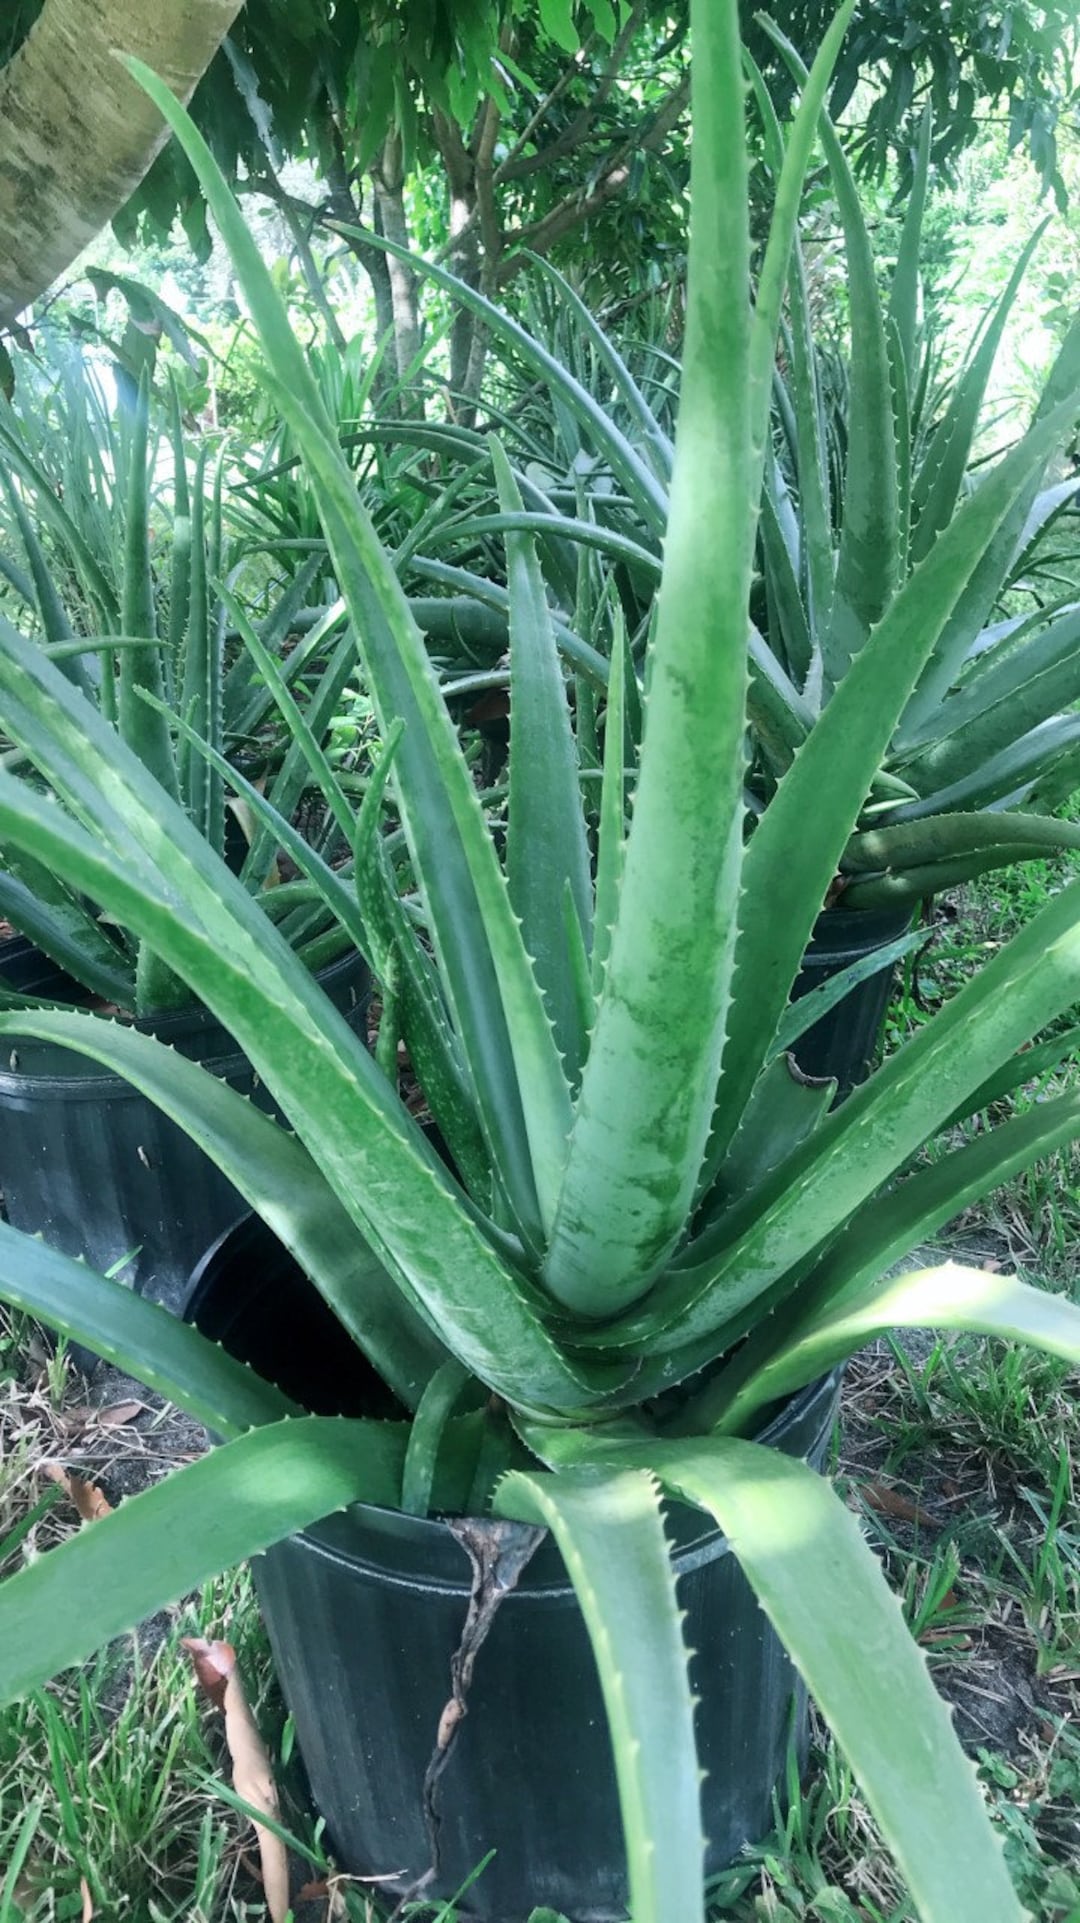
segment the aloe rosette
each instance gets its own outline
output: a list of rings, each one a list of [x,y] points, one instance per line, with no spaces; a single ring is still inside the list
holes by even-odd
[[[1080,1133],[1080,1101],[1064,1094],[919,1166],[919,1149],[1027,1075],[1025,1044],[1080,996],[1080,886],[1066,889],[837,1111],[787,1064],[788,996],[810,930],[897,725],[953,617],[1080,406],[1063,395],[938,531],[816,716],[750,838],[743,837],[747,611],[767,445],[772,369],[803,177],[849,7],[830,30],[784,139],[770,242],[751,308],[742,71],[735,0],[693,0],[695,132],[686,361],[641,753],[629,783],[624,720],[640,689],[631,654],[613,637],[597,847],[590,847],[566,684],[530,527],[506,526],[513,733],[505,835],[493,836],[410,608],[370,522],[261,257],[200,138],[161,82],[139,73],[197,167],[263,340],[269,379],[304,459],[378,718],[384,754],[357,814],[270,662],[262,664],[308,769],[354,846],[351,872],[330,868],[255,789],[239,789],[369,959],[382,989],[384,1034],[369,1056],[216,852],[77,688],[9,625],[0,626],[0,720],[56,797],[11,770],[0,773],[0,836],[122,921],[226,1023],[276,1097],[284,1127],[146,1038],[92,1016],[20,1011],[0,1016],[2,1033],[48,1035],[121,1072],[199,1139],[297,1259],[418,1424],[313,1418],[188,1328],[77,1265],[0,1227],[0,1293],[139,1375],[224,1438],[215,1450],[0,1587],[0,1687],[23,1691],[204,1576],[355,1500],[401,1506],[418,1485],[415,1435],[473,1486],[478,1424],[457,1419],[500,1400],[513,1436],[489,1477],[493,1512],[547,1525],[559,1540],[591,1631],[615,1743],[634,1923],[689,1923],[705,1914],[693,1710],[660,1502],[669,1493],[714,1516],[847,1753],[926,1923],[1017,1923],[1022,1914],[974,1777],[870,1548],[827,1482],[751,1439],[762,1412],[882,1329],[911,1322],[1011,1336],[1080,1362],[1080,1311],[1017,1280],[951,1268],[881,1279],[970,1199]],[[402,1035],[452,1159],[438,1156],[393,1086]],[[494,453],[501,514],[519,523],[515,475]],[[406,890],[382,828],[386,802],[406,851]],[[656,474],[626,473],[647,494]]]

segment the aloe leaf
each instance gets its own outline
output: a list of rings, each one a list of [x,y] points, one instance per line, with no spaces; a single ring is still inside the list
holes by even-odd
[[[910,1636],[895,1598],[856,1520],[827,1482],[804,1463],[753,1442],[717,1438],[596,1445],[572,1432],[557,1441],[561,1458],[649,1468],[670,1493],[707,1511],[723,1530],[763,1609],[797,1666],[848,1760],[925,1923],[1025,1923],[970,1762],[963,1754],[948,1710],[931,1683],[925,1657]]]
[[[414,1124],[394,1099],[369,1055],[249,897],[140,767],[113,750],[112,781],[123,771],[131,785],[125,809],[151,846],[159,844],[173,880],[153,882],[140,868],[134,843],[119,856],[62,817],[61,811],[9,775],[0,777],[0,832],[107,906],[154,947],[232,1032],[371,1247],[475,1373],[510,1400],[577,1407],[589,1401],[588,1377],[566,1361],[543,1325],[541,1304],[528,1284],[498,1252]],[[95,767],[102,744],[90,737],[71,744]],[[57,743],[56,689],[47,712],[50,738]],[[137,800],[144,782],[148,800]]]
[[[301,1413],[289,1398],[168,1311],[0,1221],[0,1297],[11,1306],[88,1347],[223,1436],[234,1437],[253,1427]]]
[[[557,1476],[512,1471],[497,1485],[494,1513],[550,1527],[557,1541],[586,1623],[598,1669],[613,1748],[628,1869],[630,1906],[635,1923],[704,1923],[704,1869],[699,1780],[685,1645],[655,1479],[637,1471],[569,1470]]]
[[[499,1168],[525,1239],[540,1239],[554,1212],[570,1123],[570,1095],[551,1027],[474,786],[415,624],[342,464],[297,418],[292,422],[313,476],[317,476],[332,551],[357,633],[365,636],[366,664],[384,731],[396,716],[405,722],[396,773],[397,800],[457,1026],[474,1072],[478,1106],[492,1163]],[[291,403],[282,394],[282,407],[291,415]]]
[[[1038,858],[1068,848],[1080,848],[1080,825],[1017,812],[983,811],[974,813],[933,815],[852,836],[840,861],[843,874],[858,878],[870,870],[895,874],[949,860],[972,860],[984,867],[991,856],[997,862]]]
[[[108,938],[86,905],[50,869],[11,849],[4,850],[6,868],[0,872],[0,914],[44,952],[57,965],[85,987],[119,1007],[130,1010],[135,1000],[134,966],[120,947]]]
[[[406,1425],[334,1418],[303,1417],[271,1424],[225,1444],[125,1502],[118,1510],[52,1549],[0,1585],[0,1702],[11,1702],[92,1653],[100,1645],[225,1569],[355,1501],[397,1504]]]
[[[770,1060],[792,1048],[804,1034],[851,993],[853,989],[885,970],[893,968],[898,961],[926,942],[926,931],[917,929],[852,963],[788,1006],[782,1018],[769,1054]]]
[[[917,822],[929,816],[987,808],[1000,801],[1010,806],[1027,799],[1034,784],[1063,765],[1067,750],[1080,738],[1080,716],[1073,712],[1051,716],[989,756],[980,765],[942,787],[925,794],[916,802],[901,802],[892,814],[893,823]]]
[[[809,74],[804,76],[802,97],[787,136],[780,173],[774,188],[773,207],[764,259],[760,270],[754,312],[750,356],[752,436],[757,466],[754,482],[759,486],[768,430],[770,392],[781,309],[787,283],[804,182],[824,106],[826,90],[854,10],[855,0],[844,0],[825,32]]]
[[[1019,1088],[1034,1082],[1054,1070],[1080,1050],[1080,1025],[1058,1032],[1045,1042],[1024,1048],[1008,1060],[964,1099],[947,1119],[944,1128],[950,1128],[987,1109]]]
[[[811,1135],[829,1109],[836,1094],[835,1079],[811,1079],[803,1075],[791,1057],[785,1054],[771,1059],[758,1078],[739,1127],[715,1175],[711,1177],[699,1227],[704,1227],[718,1209],[729,1207],[736,1199],[753,1192],[764,1177]]]
[[[902,709],[942,627],[1031,472],[1038,470],[1075,409],[1071,402],[1033,430],[964,505],[923,564],[902,587],[870,639],[855,658],[755,830],[745,856],[734,1001],[725,1059],[719,1134],[729,1139],[777,1028],[811,930]],[[802,850],[797,872],[792,873],[791,848]],[[786,914],[778,923],[774,903],[785,900]],[[813,821],[813,837],[806,835],[806,822]]]
[[[507,574],[510,597],[511,669],[511,725],[506,864],[510,898],[553,1025],[555,1038],[572,1084],[578,1082],[586,1048],[563,929],[563,902],[568,888],[584,938],[591,936],[592,888],[576,755],[566,691],[535,548],[527,532],[506,531]],[[510,517],[520,512],[520,495],[503,449],[493,437],[491,447],[501,508]]]
[[[458,617],[463,623],[467,616],[471,627],[476,618],[469,603],[487,613],[504,616],[503,624],[496,630],[488,624],[485,631],[497,653],[505,648],[504,636],[508,631],[509,594],[506,589],[464,569],[428,556],[413,555],[410,560],[410,569],[422,578],[453,589],[461,604]],[[557,642],[568,663],[601,690],[607,685],[608,665],[606,657],[573,632],[566,623],[555,617],[554,625]],[[439,602],[421,596],[410,601],[410,606],[420,626],[430,625],[435,618]]]
[[[15,468],[33,488],[40,516],[51,525],[69,553],[83,589],[98,612],[103,628],[120,627],[120,604],[114,586],[100,566],[90,546],[60,499],[52,482],[25,446],[17,418],[9,403],[0,399],[0,445]]]
[[[918,730],[933,722],[942,701],[960,674],[974,640],[985,627],[1008,580],[1017,543],[1039,491],[1043,471],[1036,469],[1018,496],[995,540],[991,542],[950,620],[945,625],[897,730],[896,746],[902,748],[918,737]],[[1042,393],[1034,419],[1041,422],[1080,388],[1080,315],[1071,324]]]
[[[307,608],[308,593],[326,562],[323,554],[315,554],[302,566],[277,599],[270,615],[257,627],[263,645],[279,660],[285,639],[306,621],[310,628],[303,641],[291,649],[281,668],[291,686],[296,675],[303,673],[337,623],[345,616],[344,603],[340,600],[328,607]],[[223,731],[228,738],[254,735],[273,708],[272,697],[259,678],[248,652],[241,650],[226,673],[223,685]]]
[[[707,1233],[688,1246],[672,1273],[657,1290],[647,1319],[654,1338],[659,1317],[666,1318],[675,1351],[688,1351],[698,1338],[714,1343],[718,1355],[791,1292],[815,1246],[823,1247],[947,1120],[1022,1044],[1075,1002],[1080,994],[1080,886],[1078,882],[1054,897],[950,1002],[846,1101],[743,1207],[734,1209],[714,1237]],[[628,1339],[641,1334],[629,1317],[618,1333]]]
[[[987,385],[1007,321],[1032,257],[1046,229],[1048,219],[1040,223],[1021,254],[973,356],[957,380],[946,415],[933,434],[914,484],[912,504],[913,517],[912,556],[917,563],[928,551],[954,513],[970,463],[972,446]]]
[[[928,103],[922,114],[912,178],[889,299],[889,318],[895,322],[908,389],[914,384],[917,356],[919,266],[923,244],[923,222],[926,204],[933,121],[932,109]]]
[[[131,428],[124,550],[124,567],[121,618],[123,633],[157,640],[154,588],[150,558],[148,447],[149,393],[145,380],[140,388]],[[120,733],[171,797],[178,794],[175,763],[169,732],[162,713],[148,708],[138,697],[137,689],[144,687],[160,700],[164,694],[158,648],[122,650],[119,666],[118,723]]]
[[[35,529],[10,475],[3,471],[0,477],[30,565],[33,592],[29,598],[35,600],[41,620],[45,642],[57,651],[57,657],[67,663],[64,670],[68,677],[88,695],[92,693],[101,669],[96,662],[82,659],[79,653],[64,653],[65,646],[74,642],[74,633]]]
[[[938,738],[912,759],[897,762],[907,780],[923,795],[961,780],[1024,733],[1080,699],[1080,610],[1072,609],[1022,646],[1000,657],[992,653],[972,673],[963,688],[943,702]]]
[[[749,1378],[722,1416],[723,1427],[742,1427],[759,1409],[809,1382],[878,1335],[897,1327],[921,1327],[964,1331],[1018,1341],[1080,1366],[1080,1309],[1066,1299],[1004,1276],[948,1262],[871,1285],[856,1293],[848,1289],[839,1305],[828,1305],[799,1324],[787,1342]],[[1072,1134],[1080,1129],[1074,1116]]]
[[[355,631],[363,643],[368,674],[384,733],[394,715],[406,722],[397,771],[399,805],[459,1027],[467,1037],[487,1139],[524,1233],[536,1236],[551,1216],[564,1162],[570,1111],[568,1087],[471,779],[404,595],[358,496],[277,291],[206,144],[166,86],[138,61],[128,64],[168,121],[196,170],[226,240],[264,343],[280,404],[305,458]]]
[[[475,538],[491,534],[524,533],[552,539],[556,537],[599,552],[612,562],[623,562],[640,569],[650,577],[660,577],[662,563],[659,555],[632,538],[596,522],[551,512],[526,512],[523,506],[513,510],[505,509],[499,513],[472,514],[439,529],[439,537],[449,542]]]
[[[430,1376],[444,1358],[444,1349],[427,1320],[367,1248],[352,1220],[300,1142],[205,1069],[147,1036],[94,1015],[60,1012],[0,1016],[0,1036],[31,1036],[68,1048],[98,1062],[136,1088],[190,1136],[255,1209],[308,1274],[344,1328],[407,1407],[414,1407]]]
[[[455,1358],[448,1358],[432,1376],[419,1403],[409,1433],[402,1474],[400,1506],[405,1515],[427,1516],[430,1509],[438,1457],[447,1424],[470,1379],[468,1373]]]
[[[761,502],[761,533],[765,581],[773,611],[769,626],[782,642],[786,668],[798,687],[805,688],[812,669],[813,649],[809,624],[800,593],[798,577],[784,538],[771,487],[767,479]]]
[[[742,742],[744,730],[746,621],[756,506],[749,400],[750,330],[747,308],[730,290],[745,284],[749,273],[742,83],[736,7],[699,5],[693,23],[698,116],[694,139],[687,335],[665,566],[649,666],[649,711],[616,922],[544,1273],[556,1298],[586,1313],[607,1314],[643,1294],[682,1230],[706,1142],[727,1014],[742,850]],[[685,781],[671,782],[674,766],[685,770]]]
[[[317,744],[324,739],[344,693],[356,671],[356,648],[351,636],[345,635],[337,640],[319,670],[317,683],[308,702],[304,717],[309,735]],[[290,740],[268,791],[268,799],[279,817],[292,822],[310,778],[309,766],[302,741],[294,737]],[[278,845],[264,821],[253,836],[241,872],[245,884],[254,889],[264,884],[269,876]],[[282,683],[287,690],[294,677]],[[228,769],[228,763],[221,763],[223,773]]]
[[[610,948],[611,934],[616,920],[625,853],[626,823],[625,752],[625,688],[628,651],[624,625],[620,617],[616,622],[613,639],[612,660],[605,717],[604,752],[597,857],[591,979],[594,999],[601,993]]]
[[[640,431],[658,479],[662,482],[670,481],[673,459],[673,445],[623,359],[616,350],[611,340],[571,285],[550,261],[530,252],[528,257],[533,267],[556,288],[561,304],[572,315],[600,364],[607,370],[632,419]]]

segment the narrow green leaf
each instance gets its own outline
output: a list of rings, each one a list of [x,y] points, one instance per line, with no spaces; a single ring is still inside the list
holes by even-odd
[[[923,224],[927,193],[933,120],[932,108],[928,103],[922,114],[913,173],[889,299],[889,315],[896,327],[908,386],[913,385],[916,369],[920,261],[923,247]]]
[[[510,897],[551,1021],[568,1077],[576,1084],[587,1051],[563,929],[564,898],[568,888],[585,940],[592,934],[592,888],[577,761],[566,691],[535,548],[528,533],[508,531],[505,536],[510,607],[511,663],[511,726],[506,864]],[[504,451],[493,436],[491,450],[500,502],[506,516],[521,512],[521,498]]]
[[[972,1763],[964,1756],[947,1710],[930,1681],[925,1657],[912,1640],[878,1562],[853,1517],[827,1482],[805,1464],[757,1443],[713,1438],[611,1445],[598,1455],[610,1463],[652,1469],[669,1492],[706,1510],[724,1531],[764,1610],[791,1655],[847,1757],[925,1923],[1023,1923],[1023,1912],[1011,1886],[1000,1843],[990,1824]],[[594,1452],[571,1434],[580,1458]]]
[[[121,624],[125,634],[157,639],[154,587],[150,559],[148,446],[149,392],[146,381],[141,385],[132,423],[127,491]],[[145,687],[160,700],[164,693],[158,649],[124,650],[120,654],[118,724],[120,733],[170,796],[178,795],[175,764],[169,731],[161,712],[148,709],[138,698],[137,689]]]
[[[468,1373],[456,1359],[448,1358],[432,1376],[419,1403],[409,1434],[402,1475],[400,1506],[405,1514],[426,1517],[429,1513],[438,1457],[446,1426],[470,1378]]]
[[[685,1644],[655,1482],[647,1473],[585,1469],[553,1476],[513,1471],[496,1488],[495,1513],[548,1526],[556,1537],[587,1626],[599,1672],[613,1748],[629,1874],[630,1907],[636,1923],[704,1923],[704,1859],[699,1782]]]
[[[649,710],[616,923],[544,1273],[556,1298],[588,1314],[608,1314],[643,1294],[682,1230],[707,1138],[727,1015],[742,851],[742,750],[745,710],[746,622],[757,498],[750,418],[750,321],[746,305],[732,295],[749,277],[743,96],[737,7],[698,0],[692,15],[696,95],[686,348],[664,573],[649,666]]]
[[[922,1327],[965,1331],[1020,1341],[1080,1367],[1080,1309],[1064,1298],[1001,1275],[984,1272],[948,1262],[882,1282],[876,1281],[858,1293],[848,1290],[837,1307],[827,1306],[805,1320],[771,1360],[758,1369],[731,1402],[722,1419],[723,1427],[740,1428],[761,1408],[813,1380],[873,1338],[893,1328]],[[1080,1129],[1074,1117],[1072,1134]]]
[[[201,1066],[131,1028],[87,1014],[44,1012],[38,1014],[0,1015],[0,1036],[31,1036],[72,1049],[101,1064],[147,1096],[206,1152],[309,1275],[345,1330],[407,1407],[414,1408],[429,1378],[444,1357],[444,1347],[407,1292],[393,1282],[363,1240],[354,1223],[300,1142]]]
[[[299,1412],[289,1398],[168,1311],[0,1221],[0,1297],[11,1306],[42,1321],[70,1339],[83,1344],[169,1400],[216,1433],[228,1437]]]
[[[406,1425],[331,1418],[305,1417],[271,1424],[224,1445],[125,1502],[116,1512],[51,1550],[0,1585],[0,1702],[11,1702],[92,1653],[105,1641],[198,1587],[210,1577],[358,1500],[393,1507],[400,1484]]]

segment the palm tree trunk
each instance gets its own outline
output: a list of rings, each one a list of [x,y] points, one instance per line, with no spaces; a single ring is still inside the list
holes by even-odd
[[[116,50],[138,56],[163,77],[180,99],[188,100],[244,0],[45,0],[44,9],[15,55],[0,72],[0,326],[4,326],[58,278],[135,189],[167,135],[162,119],[116,56]]]

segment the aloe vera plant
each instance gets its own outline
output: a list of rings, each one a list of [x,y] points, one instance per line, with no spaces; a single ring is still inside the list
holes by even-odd
[[[751,308],[741,65],[735,0],[693,0],[695,139],[686,360],[644,732],[627,827],[625,738],[634,660],[613,636],[598,845],[590,861],[565,681],[532,540],[506,459],[492,452],[507,537],[514,720],[504,854],[495,843],[398,577],[378,542],[258,252],[205,147],[162,83],[139,73],[197,167],[263,339],[268,375],[305,460],[380,722],[385,754],[357,815],[299,722],[297,739],[354,845],[354,875],[344,878],[302,846],[268,799],[247,797],[368,955],[383,990],[385,1042],[371,1058],[184,812],[42,653],[0,625],[0,720],[59,800],[13,770],[0,771],[0,837],[121,917],[226,1022],[277,1096],[288,1131],[149,1039],[91,1016],[21,1011],[0,1016],[0,1033],[47,1035],[115,1068],[191,1130],[274,1229],[415,1421],[423,1445],[477,1478],[476,1429],[457,1422],[452,1384],[509,1413],[512,1444],[485,1472],[493,1514],[546,1524],[561,1545],[591,1631],[614,1736],[634,1923],[691,1923],[705,1914],[693,1714],[659,1500],[667,1493],[715,1517],[849,1757],[926,1923],[1019,1923],[1022,1915],[973,1775],[872,1553],[827,1483],[751,1439],[762,1412],[882,1329],[914,1322],[995,1332],[1080,1362],[1080,1311],[1010,1278],[948,1268],[884,1279],[902,1256],[975,1196],[1080,1132],[1080,1102],[1064,1095],[940,1155],[891,1190],[925,1143],[1026,1075],[1022,1044],[1080,997],[1080,885],[1062,892],[839,1110],[787,1066],[785,1003],[806,939],[899,718],[959,605],[1080,406],[1075,392],[1046,414],[942,529],[824,706],[748,841],[743,835],[747,615],[777,337],[802,175],[850,6],[830,29],[787,135],[768,252]],[[205,1575],[355,1500],[401,1505],[410,1459],[409,1424],[312,1417],[194,1331],[51,1251],[0,1228],[0,1293],[160,1388],[223,1438],[214,1451],[19,1573],[0,1588],[0,1691],[29,1688]],[[400,1032],[451,1155],[438,1156],[392,1084]],[[411,871],[409,900],[392,881],[380,816],[391,796]],[[656,477],[626,467],[644,498]]]
[[[226,850],[226,782],[177,728],[177,717],[221,754],[256,750],[274,701],[247,648],[229,663],[225,650],[226,622],[239,621],[251,644],[275,658],[309,592],[319,562],[307,560],[255,632],[234,596],[235,573],[223,511],[221,456],[213,468],[205,445],[192,461],[175,401],[162,449],[145,387],[132,408],[111,411],[90,371],[76,362],[23,412],[0,404],[0,572],[8,590],[6,603],[61,672],[85,695],[220,855]],[[191,991],[117,920],[103,920],[92,902],[39,863],[11,847],[0,871],[0,913],[84,989],[143,1017],[191,1002]],[[341,943],[325,910],[305,889],[274,888],[274,848],[265,834],[246,847],[238,820],[233,821],[244,881],[313,966],[331,958]],[[343,645],[341,605],[318,609],[303,642],[281,665],[286,682],[297,683],[314,660],[320,664],[319,688],[306,716],[309,728],[322,740],[353,662],[352,645]],[[308,783],[307,767],[297,747],[287,748],[274,767],[270,793],[290,817]],[[5,1006],[18,998],[0,989]]]
[[[1009,315],[1043,229],[1032,237],[940,407],[918,314],[919,257],[929,171],[930,123],[927,117],[895,268],[886,292],[842,144],[827,126],[823,138],[846,247],[851,333],[849,373],[827,406],[822,347],[814,338],[801,247],[796,234],[787,274],[781,365],[772,371],[774,409],[764,468],[749,646],[748,714],[755,751],[748,798],[755,811],[764,804],[897,594],[985,474],[974,458],[987,387]],[[829,898],[851,909],[907,904],[1009,863],[1080,845],[1077,826],[1052,815],[1080,782],[1080,616],[1073,593],[1050,595],[1040,572],[1040,545],[1076,498],[1076,481],[1049,473],[1061,445],[1050,440],[939,636],[896,720],[840,860]],[[552,596],[562,613],[559,641],[570,663],[612,578],[635,623],[639,659],[650,631],[669,513],[673,450],[666,424],[668,389],[644,385],[551,265],[535,263],[541,289],[553,288],[573,355],[559,361],[520,324],[439,267],[413,262],[483,320],[548,392],[553,425],[545,439],[527,417],[507,420],[528,491],[515,516],[478,509],[475,498],[452,499],[408,551],[417,578],[466,601],[458,622],[464,637],[474,632],[476,600],[498,618],[501,592],[488,581],[485,544],[513,527],[533,533]],[[1035,414],[1040,421],[1072,390],[1080,363],[1080,324],[1072,325]],[[466,479],[483,461],[481,437],[432,423],[423,432]],[[764,84],[750,63],[753,92],[774,179],[782,173],[784,144]],[[422,616],[439,639],[454,626],[453,601]],[[770,27],[791,65],[803,72],[793,49]],[[1016,596],[1026,588],[1034,604],[1017,614]],[[592,712],[588,669],[580,708]]]

